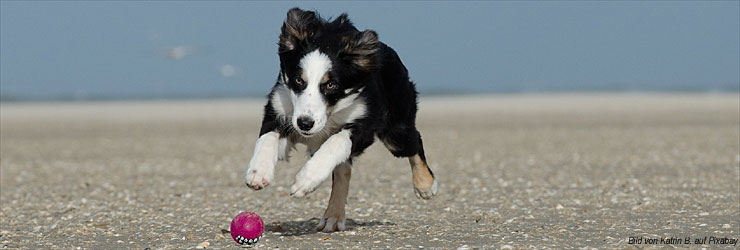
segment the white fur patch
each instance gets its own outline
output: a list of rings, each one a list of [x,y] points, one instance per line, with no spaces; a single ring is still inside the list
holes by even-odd
[[[340,111],[354,104],[354,102],[357,98],[359,95],[359,93],[355,93],[347,96],[337,101],[337,102],[334,107],[333,113],[339,112]]]
[[[282,138],[281,137],[279,141],[278,152],[278,159],[287,161],[288,160],[290,151],[293,149],[293,142],[291,141],[286,137]]]
[[[351,154],[352,142],[350,137],[352,133],[348,130],[341,130],[341,131],[329,137],[306,163],[296,176],[296,180],[294,184],[291,188],[291,194],[301,197],[315,190],[323,181],[329,177],[336,166],[341,163],[347,160]]]
[[[300,137],[296,142],[304,144],[307,146],[308,155],[313,155],[329,137],[339,131],[343,125],[353,122],[357,119],[364,118],[367,114],[367,107],[364,99],[356,97],[359,94],[353,94],[339,101],[330,115],[326,124],[323,129],[317,133],[317,135],[310,137]]]
[[[331,61],[328,56],[322,53],[317,49],[305,55],[300,61],[300,66],[303,71],[303,79],[307,86],[296,98],[295,107],[292,119],[292,122],[295,128],[298,128],[297,123],[298,117],[305,116],[310,117],[314,122],[314,126],[308,131],[303,131],[309,134],[314,134],[322,129],[326,122],[327,108],[320,90],[320,85],[325,74],[331,69],[332,65]]]
[[[250,161],[245,177],[247,185],[255,189],[260,189],[272,183],[274,175],[274,169],[278,159],[279,135],[277,132],[269,132],[259,137],[256,143],[253,155]]]
[[[338,127],[343,125],[354,121],[365,116],[367,111],[366,103],[362,98],[358,98],[359,92],[348,96],[338,101],[334,109],[333,113],[329,116],[329,121],[332,127]]]
[[[327,55],[322,53],[317,49],[307,54],[300,60],[299,65],[303,71],[304,79],[309,85],[309,86],[313,84],[316,85],[320,84],[323,77],[332,67],[331,61]]]
[[[283,119],[285,121],[289,121],[293,112],[293,95],[291,91],[283,84],[279,84],[273,94],[270,100],[270,104],[275,112],[276,112],[279,119]]]

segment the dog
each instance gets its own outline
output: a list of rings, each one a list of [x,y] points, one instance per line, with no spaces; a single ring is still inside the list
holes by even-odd
[[[328,232],[345,230],[345,203],[347,197],[353,159],[358,156],[378,138],[395,157],[407,157],[411,166],[412,180],[416,196],[422,199],[429,199],[437,194],[438,183],[426,161],[420,133],[416,130],[417,94],[414,83],[410,81],[407,70],[394,50],[378,40],[378,34],[372,30],[358,31],[345,13],[333,19],[323,19],[315,12],[293,8],[288,11],[279,36],[278,50],[280,69],[276,82],[269,94],[257,142],[245,176],[247,187],[258,191],[274,182],[274,170],[278,160],[287,160],[290,152],[299,143],[305,144],[310,158],[296,175],[291,191],[291,196],[302,197],[316,189],[323,181],[332,175],[332,187],[328,206],[316,230]]]

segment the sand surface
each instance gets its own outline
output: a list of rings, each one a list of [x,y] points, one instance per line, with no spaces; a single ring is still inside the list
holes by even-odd
[[[242,179],[256,139],[264,100],[162,101],[59,103],[3,103],[0,107],[0,247],[20,248],[155,249],[195,248],[200,244],[213,248],[238,248],[227,232],[231,218],[244,209],[259,213],[267,223],[265,235],[255,248],[462,248],[590,247],[609,248],[645,247],[650,245],[629,245],[629,237],[666,238],[740,237],[740,96],[732,94],[568,94],[443,97],[422,97],[418,123],[425,142],[427,157],[441,184],[440,194],[432,201],[417,200],[412,189],[410,169],[406,160],[393,158],[379,142],[355,161],[347,207],[349,231],[334,233],[318,233],[313,230],[326,205],[330,190],[328,181],[306,198],[289,197],[289,189],[299,168],[307,160],[302,148],[292,153],[291,161],[278,164],[275,184],[262,191],[247,190]],[[724,246],[705,243],[707,248]]]

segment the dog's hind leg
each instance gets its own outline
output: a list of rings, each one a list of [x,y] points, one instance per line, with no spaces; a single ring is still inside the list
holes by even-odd
[[[438,193],[438,183],[432,171],[427,163],[420,134],[415,128],[402,126],[400,128],[384,131],[386,132],[378,135],[381,140],[394,156],[399,157],[407,157],[411,166],[412,174],[412,181],[417,197],[426,200],[430,199]]]
[[[438,183],[433,173],[427,163],[423,148],[421,137],[419,135],[418,141],[419,145],[417,154],[413,155],[408,158],[412,171],[412,181],[416,195],[422,199],[430,199],[438,193]]]
[[[340,164],[334,169],[332,179],[332,188],[328,206],[317,228],[317,230],[325,232],[342,231],[346,229],[345,220],[345,205],[348,193],[349,184],[351,176],[351,165],[349,161]]]

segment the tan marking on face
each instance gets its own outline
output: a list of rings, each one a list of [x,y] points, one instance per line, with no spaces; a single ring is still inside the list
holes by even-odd
[[[305,83],[309,80],[307,80],[307,76],[305,75],[305,71],[303,70],[301,70],[301,76],[300,76],[304,83]]]
[[[421,159],[421,157],[417,154],[408,158],[412,169],[412,180],[414,186],[420,189],[427,189],[431,188],[434,182],[434,178],[431,173],[425,161]]]

